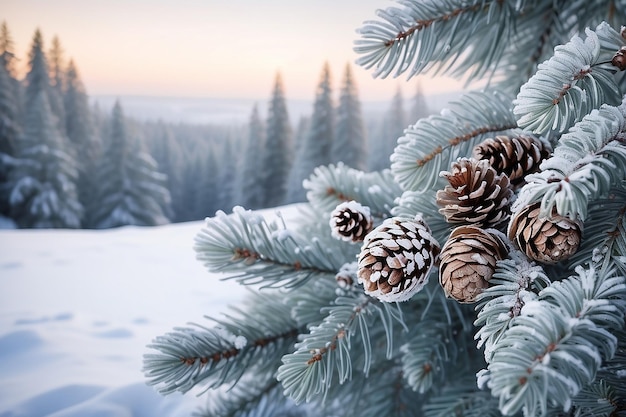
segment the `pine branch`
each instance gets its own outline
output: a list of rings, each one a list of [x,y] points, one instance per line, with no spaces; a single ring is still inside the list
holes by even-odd
[[[198,384],[210,389],[229,383],[234,385],[254,365],[258,372],[260,367],[267,366],[271,375],[282,355],[290,349],[299,333],[304,330],[291,319],[289,309],[284,303],[276,302],[275,295],[253,293],[248,303],[248,311],[233,310],[237,315],[228,315],[226,319],[216,320],[217,325],[211,329],[200,326],[176,329],[172,332],[156,338],[148,347],[160,352],[144,355],[144,372],[150,384],[156,386],[161,393],[167,394],[177,391],[186,392]]]
[[[626,188],[619,187],[612,189],[607,198],[595,201],[589,210],[589,217],[584,224],[583,237],[580,248],[570,259],[569,268],[572,269],[576,266],[594,262],[600,271],[608,271],[618,268],[626,275]]]
[[[258,380],[264,376],[255,375],[245,380],[243,379],[234,387],[227,391],[218,391],[215,396],[210,397],[207,407],[193,414],[194,417],[273,417],[277,416],[292,417],[305,417],[313,414],[305,407],[301,406],[297,407],[290,399],[284,396],[280,385],[271,372],[268,379]]]
[[[463,343],[462,338],[455,338],[454,334],[464,334],[446,323],[437,319],[423,320],[416,324],[412,329],[413,336],[406,344],[401,347],[401,359],[403,374],[409,388],[421,394],[426,393],[434,387],[438,387],[446,381],[446,364],[453,363],[456,371],[467,368],[467,360],[458,360],[458,353],[460,349],[457,342]]]
[[[574,407],[578,416],[610,417],[619,408],[618,400],[615,395],[614,389],[601,380],[584,388],[573,400]]]
[[[327,315],[323,308],[332,305],[337,297],[338,287],[337,280],[333,277],[324,275],[307,283],[307,285],[299,288],[298,291],[292,291],[285,295],[285,301],[291,308],[291,316],[300,326],[308,328],[320,324]],[[352,282],[356,284],[356,276]]]
[[[617,347],[617,339],[610,330],[619,330],[623,327],[626,308],[626,286],[623,276],[613,273],[600,275],[593,269],[576,268],[577,275],[551,285],[541,292],[538,300],[526,302],[521,312],[498,342],[487,371],[479,372],[479,387],[486,382],[493,395],[499,397],[500,409],[504,414],[513,414],[523,408],[526,415],[546,416],[549,403],[559,404],[566,410],[570,409],[572,398],[584,387],[593,381],[602,361],[612,357]]]
[[[515,102],[514,112],[521,128],[542,134],[552,131],[563,132],[585,116],[605,103],[615,105],[619,104],[621,97],[614,75],[617,69],[610,61],[623,43],[611,40],[619,40],[620,36],[604,22],[594,31],[587,29],[585,41],[576,35],[567,44],[556,46],[553,57],[538,66],[538,71],[521,88]]]
[[[451,162],[462,156],[469,156],[472,147],[490,135],[503,134],[517,126],[511,110],[510,99],[496,91],[468,92],[459,101],[450,103],[450,109],[444,109],[441,113],[419,121],[405,130],[404,135],[398,139],[398,144],[391,158],[391,169],[395,179],[405,190],[423,192],[434,187],[438,183],[440,171],[449,169]]]
[[[395,184],[389,171],[366,173],[349,167],[340,162],[336,165],[323,166],[317,167],[311,177],[302,184],[307,191],[307,197],[311,204],[317,211],[330,213],[342,202],[354,200],[365,206],[369,207],[373,216],[380,218],[388,217],[390,210],[394,205],[394,201],[401,193],[399,186]]]
[[[404,384],[402,370],[394,360],[380,361],[371,371],[367,381],[354,380],[346,386],[356,397],[356,401],[349,407],[344,408],[344,416],[349,417],[355,416],[354,410],[359,410],[358,417],[379,417],[383,416],[406,417],[422,417],[420,409],[414,405],[419,404],[420,398]]]
[[[540,201],[543,215],[550,215],[554,207],[559,214],[584,221],[587,217],[588,203],[609,194],[611,187],[622,182],[626,174],[626,146],[621,139],[621,132],[626,130],[623,105],[619,107],[603,106],[598,110],[593,111],[561,137],[552,157],[542,163],[541,167],[542,171],[536,174],[531,174],[526,177],[527,183],[521,191],[511,211],[516,212],[527,205]]]
[[[214,218],[207,219],[205,226],[196,237],[194,248],[200,261],[212,272],[236,272],[228,278],[233,278],[244,284],[249,285],[261,283],[265,287],[293,288],[303,284],[312,278],[335,273],[353,254],[353,249],[348,249],[338,241],[329,237],[322,242],[321,237],[303,237],[285,227],[281,228],[275,223],[268,224],[260,214],[235,207],[231,216],[220,213]]]
[[[486,392],[477,390],[475,381],[473,376],[452,380],[451,384],[446,385],[440,392],[431,398],[423,407],[424,417],[442,417],[453,416],[476,417],[500,417],[501,413],[498,410],[497,402]]]
[[[327,308],[328,316],[320,325],[312,327],[307,335],[303,336],[303,340],[296,345],[296,351],[283,357],[283,364],[279,367],[277,377],[283,384],[285,394],[291,397],[297,404],[303,401],[310,401],[317,397],[324,398],[332,385],[336,383],[341,384],[351,379],[353,371],[353,364],[362,359],[363,372],[366,376],[373,361],[372,354],[372,340],[387,339],[387,357],[391,357],[393,345],[393,321],[403,324],[402,319],[395,310],[395,305],[380,302],[359,292],[351,291],[337,299],[334,306]]]
[[[478,339],[478,349],[484,345],[485,358],[489,363],[496,347],[508,328],[512,325],[514,319],[519,316],[525,303],[537,299],[537,293],[548,286],[550,282],[542,267],[528,261],[526,257],[519,252],[510,254],[511,258],[498,261],[496,269],[490,281],[490,286],[478,296],[476,309],[478,313],[477,318],[473,325],[479,327],[474,339]]]
[[[402,7],[390,7],[385,10],[378,10],[377,14],[381,21],[367,21],[359,31],[362,39],[355,41],[354,51],[362,55],[356,62],[367,69],[374,68],[374,76],[384,78],[392,74],[396,77],[409,70],[409,76],[435,69],[444,73],[457,69],[459,73],[469,74],[469,80],[478,78],[495,69],[504,52],[507,41],[514,34],[514,19],[527,2],[515,2],[474,0],[470,2],[449,0],[415,2],[398,0]]]

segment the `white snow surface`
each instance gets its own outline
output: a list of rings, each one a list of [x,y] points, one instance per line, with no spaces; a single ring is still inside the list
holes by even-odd
[[[153,338],[191,322],[212,325],[204,316],[220,317],[228,305],[239,304],[246,290],[234,281],[221,281],[222,275],[208,273],[194,255],[193,240],[205,223],[200,221],[149,228],[129,227],[101,231],[83,230],[0,230],[0,417],[96,417],[166,417],[188,416],[207,400],[194,394],[162,396],[146,383],[142,370],[142,357]]]

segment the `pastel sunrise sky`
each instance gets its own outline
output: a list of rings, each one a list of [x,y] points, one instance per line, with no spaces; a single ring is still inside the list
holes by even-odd
[[[55,34],[59,37],[67,58],[73,58],[90,95],[128,95],[241,98],[268,98],[277,70],[282,74],[287,96],[298,99],[312,99],[325,61],[329,62],[333,77],[333,87],[338,88],[345,64],[354,62],[357,57],[352,45],[359,35],[355,32],[365,20],[376,19],[375,10],[395,4],[388,0],[87,0],[0,0],[0,19],[5,20],[11,33],[22,68],[26,66],[27,55],[36,27],[42,31],[47,50]],[[361,100],[384,100],[390,98],[398,86],[407,82],[405,76],[395,79],[373,79],[371,71],[352,64]],[[425,94],[459,90],[462,84],[452,79],[420,75],[420,84]]]

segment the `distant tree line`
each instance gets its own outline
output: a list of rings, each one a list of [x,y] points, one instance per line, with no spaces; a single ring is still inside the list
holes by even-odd
[[[345,66],[338,103],[334,104],[329,64],[323,66],[311,115],[300,119],[294,129],[290,120],[282,78],[277,73],[265,118],[253,107],[247,125],[198,125],[135,120],[125,116],[120,101],[109,113],[91,104],[73,59],[66,61],[59,39],[55,37],[49,50],[45,50],[41,31],[35,31],[24,76],[20,78],[12,39],[5,21],[0,28],[0,227],[41,228],[110,228],[128,225],[149,226],[200,219],[236,205],[255,209],[302,201],[305,197],[302,181],[310,176],[316,166],[340,162],[361,170],[380,170],[386,168],[396,140],[402,133],[398,128],[427,115],[428,110],[421,91],[417,89],[410,112],[405,112],[401,90],[397,92],[386,114],[365,121],[350,65]]]

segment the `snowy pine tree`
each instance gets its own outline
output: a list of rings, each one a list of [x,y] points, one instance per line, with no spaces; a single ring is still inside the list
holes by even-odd
[[[166,216],[170,202],[170,195],[165,185],[166,177],[158,171],[156,162],[145,150],[143,144],[137,137],[130,134],[120,102],[116,101],[112,112],[109,136],[105,140],[102,160],[98,169],[97,179],[100,187],[96,192],[95,205],[88,210],[91,217],[89,223],[100,229],[111,228],[127,225],[148,226],[161,225],[170,222]]]
[[[20,228],[80,228],[83,212],[83,208],[78,199],[76,184],[79,176],[75,160],[69,149],[67,138],[58,130],[58,120],[53,113],[49,103],[50,88],[47,63],[43,50],[43,41],[40,31],[35,32],[29,58],[30,69],[26,76],[25,114],[22,135],[16,143],[17,166],[10,171],[9,184],[11,188],[9,198],[11,216]]]
[[[22,94],[20,82],[18,79],[17,58],[15,54],[15,48],[13,40],[5,20],[0,27],[0,55],[2,62],[10,78],[12,86],[12,94],[15,98],[16,102],[16,106],[14,112],[18,115],[18,119],[21,118],[22,112]]]
[[[336,134],[331,147],[331,162],[336,164],[340,161],[353,168],[362,170],[366,168],[367,143],[362,118],[360,101],[358,95],[357,88],[352,73],[351,67],[348,63],[346,66],[340,94],[339,103],[337,110]]]
[[[287,108],[284,88],[281,75],[277,73],[269,107],[266,125],[265,146],[261,155],[262,165],[259,175],[259,183],[264,197],[263,202],[264,207],[275,206],[286,203],[288,178],[291,167],[291,159],[292,131]]]
[[[238,155],[233,148],[240,148],[235,144],[232,143],[236,140],[230,133],[225,139],[221,145],[218,159],[220,161],[217,180],[219,185],[217,197],[218,197],[218,207],[232,207],[235,203],[235,183],[236,177],[234,173],[236,173],[238,168]]]
[[[9,200],[10,189],[12,188],[9,182],[9,174],[19,161],[16,158],[16,149],[18,137],[20,133],[20,129],[17,111],[18,108],[17,99],[14,94],[12,79],[5,65],[0,64],[0,217],[8,217],[10,209]]]
[[[151,129],[149,129],[147,134],[150,135],[150,140],[146,142],[151,154],[157,163],[159,170],[166,175],[166,185],[171,197],[171,206],[172,212],[170,218],[175,222],[186,221],[190,219],[185,215],[189,208],[185,200],[183,176],[186,168],[186,163],[180,143],[169,125],[160,121]]]
[[[212,216],[221,208],[219,179],[220,165],[217,156],[217,152],[214,145],[209,144],[205,152],[197,152],[202,156],[193,158],[190,168],[187,172],[187,177],[185,182],[186,186],[192,189],[187,194],[190,199],[189,207],[193,207],[193,214],[189,219],[202,219],[208,216]]]
[[[411,105],[409,113],[408,120],[410,124],[415,122],[420,119],[425,118],[431,115],[431,111],[428,107],[428,105],[421,86],[419,81],[416,85],[416,90],[411,102]]]
[[[316,90],[313,112],[310,122],[308,133],[299,147],[295,160],[292,174],[296,184],[295,188],[290,191],[290,201],[305,201],[305,191],[302,186],[302,182],[310,176],[316,167],[330,163],[331,159],[331,149],[335,134],[335,119],[331,85],[330,65],[326,62],[323,67],[320,80]]]
[[[77,183],[79,199],[83,207],[91,207],[97,204],[95,200],[95,190],[99,187],[96,178],[96,172],[102,152],[102,145],[93,124],[88,97],[73,60],[68,63],[67,73],[62,77],[65,81],[64,86],[63,107],[65,111],[65,130],[77,162],[79,173],[79,178]],[[83,226],[89,228],[94,227],[88,222],[88,216],[85,216]]]
[[[49,96],[51,107],[57,118],[59,124],[58,128],[62,134],[66,134],[65,128],[66,112],[64,105],[64,98],[66,70],[65,65],[64,51],[57,35],[52,39],[52,45],[48,54],[50,87]]]
[[[369,171],[379,171],[389,167],[389,157],[393,152],[396,145],[397,138],[401,136],[404,129],[407,125],[408,121],[404,105],[404,100],[401,87],[398,87],[391,101],[390,107],[384,116],[378,132],[372,139],[369,146],[371,150],[368,160]]]
[[[626,331],[626,77],[626,31],[618,26],[626,20],[626,5],[618,1],[401,0],[377,14],[378,20],[365,22],[355,47],[360,63],[380,77],[420,74],[427,70],[483,82],[481,90],[469,90],[440,113],[405,126],[391,157],[391,170],[367,173],[340,165],[319,167],[306,183],[308,199],[292,222],[274,221],[241,208],[206,221],[196,237],[194,250],[207,268],[251,287],[251,295],[231,311],[205,325],[181,327],[154,340],[144,358],[145,377],[164,394],[205,388],[210,394],[204,416],[274,416],[289,412],[313,416],[527,416],[620,416],[626,411]],[[338,231],[350,239],[335,239]]]
[[[9,198],[10,216],[20,228],[80,228],[84,208],[79,202],[76,186],[78,172],[75,160],[66,152],[67,146],[66,140],[57,130],[56,120],[48,103],[47,94],[43,90],[27,105],[23,135],[19,138],[17,155],[18,163],[9,173],[9,183],[12,187]]]
[[[243,156],[243,161],[238,172],[239,174],[237,190],[237,203],[245,207],[252,209],[262,208],[263,196],[263,188],[258,185],[258,178],[262,171],[261,161],[259,160],[259,156],[264,148],[264,126],[259,115],[258,107],[255,103],[251,113],[248,125],[248,129],[247,142],[244,148],[245,152]]]

